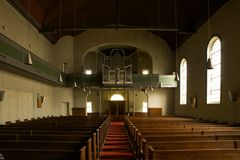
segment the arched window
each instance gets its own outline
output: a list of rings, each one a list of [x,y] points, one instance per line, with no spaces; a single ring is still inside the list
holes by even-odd
[[[208,69],[207,72],[207,104],[220,104],[221,92],[221,42],[219,38],[219,37],[216,36],[210,39],[207,50],[207,60],[209,59],[211,60],[213,69]]]
[[[182,105],[187,104],[187,62],[185,58],[183,58],[180,65],[180,104]]]
[[[124,101],[124,97],[122,95],[118,94],[115,94],[111,96],[110,101]]]

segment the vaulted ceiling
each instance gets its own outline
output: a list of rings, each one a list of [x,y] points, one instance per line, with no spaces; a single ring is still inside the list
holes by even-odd
[[[55,44],[58,39],[65,35],[76,35],[87,30],[100,29],[132,30],[145,30],[163,38],[168,44],[172,50],[174,50],[193,34],[197,31],[200,26],[212,15],[229,0],[7,0],[12,5],[28,20],[50,41]]]

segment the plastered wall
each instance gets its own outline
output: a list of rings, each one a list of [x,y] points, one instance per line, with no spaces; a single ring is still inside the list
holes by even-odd
[[[63,63],[67,64],[66,65],[65,69],[65,73],[73,73],[73,42],[74,38],[71,36],[65,36],[60,39],[59,40],[54,46],[53,44],[53,55],[54,59],[53,61],[54,65],[62,70],[63,68]]]
[[[52,111],[51,105],[52,107],[53,105],[53,87],[50,86],[46,84],[40,83],[41,82],[30,80],[32,79],[22,77],[2,70],[0,70],[0,88],[5,91],[4,99],[0,104],[0,123],[5,123],[6,121],[10,121],[15,122],[15,120],[21,120],[47,116],[51,115]],[[37,95],[39,94],[45,96],[45,100],[42,104],[42,107],[40,108],[37,107]]]

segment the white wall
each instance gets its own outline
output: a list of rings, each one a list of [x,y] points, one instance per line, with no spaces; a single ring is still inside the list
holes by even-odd
[[[72,36],[65,36],[58,40],[58,41],[53,47],[53,55],[54,59],[53,62],[56,67],[62,70],[63,64],[63,63],[67,63],[66,73],[72,73],[73,71],[73,40],[74,40]]]
[[[62,70],[63,68],[63,63],[66,63],[67,65],[65,72],[65,73],[70,74],[68,73],[73,73],[74,69],[73,68],[73,37],[71,36],[65,36],[58,40],[58,41],[53,47],[53,52],[54,62],[53,60],[54,65],[58,68]],[[57,116],[62,114],[62,110],[61,107],[62,103],[68,103],[69,105],[70,114],[72,113],[73,101],[73,90],[72,88],[60,87],[54,87],[53,91],[54,95],[53,111],[53,115]]]
[[[52,115],[57,116],[62,114],[61,103],[69,103],[69,108],[70,114],[72,114],[73,100],[73,93],[72,88],[55,87],[54,86],[53,93],[53,98],[54,96],[53,102],[54,106],[53,104],[53,110]]]
[[[131,94],[130,95],[131,97],[134,96],[132,100],[135,101],[135,104],[133,107],[133,111],[138,112],[142,112],[142,110],[143,102],[147,102],[148,101],[147,99],[147,95],[142,91],[135,91],[135,95]],[[134,99],[135,97],[135,100]],[[133,103],[134,105],[134,102]],[[149,104],[148,105],[149,107]]]
[[[176,114],[181,115],[190,116],[212,120],[225,121],[229,122],[240,121],[240,117],[238,113],[240,113],[239,104],[234,103],[229,101],[227,90],[240,90],[240,76],[237,70],[240,66],[239,60],[240,58],[239,38],[240,36],[240,16],[239,12],[240,8],[240,0],[231,0],[224,5],[210,20],[210,30],[211,36],[215,34],[220,35],[222,44],[222,67],[221,104],[215,105],[206,104],[206,58],[206,51],[208,43],[209,38],[208,29],[208,23],[206,23],[189,39],[182,45],[178,51],[177,60],[178,72],[179,70],[179,66],[182,58],[186,57],[188,64],[188,105],[179,106],[179,89],[176,90],[175,106],[175,110]],[[192,109],[189,100],[189,96],[193,96],[196,92],[197,96],[197,109]]]
[[[0,71],[0,86],[1,90],[5,90],[4,100],[0,103],[0,123],[2,124],[6,122],[7,121],[14,121],[19,119],[19,120],[35,118],[39,117],[48,116],[52,114],[52,112],[51,108],[53,105],[53,87],[43,83],[36,81],[20,76],[1,70]],[[42,105],[42,108],[37,108],[37,96],[38,92],[41,95],[46,97],[46,99]]]
[[[174,89],[169,88],[161,89],[157,89],[157,88],[152,91],[148,91],[149,99],[149,108],[157,108],[161,107],[162,109],[162,114],[165,115],[173,115],[174,113],[174,108],[168,106],[173,106],[174,104],[174,98],[172,98],[174,90]]]

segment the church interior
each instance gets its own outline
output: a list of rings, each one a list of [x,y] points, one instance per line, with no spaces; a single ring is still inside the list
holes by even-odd
[[[235,69],[240,68],[240,50],[237,38],[240,34],[240,0],[153,0],[149,1],[141,0],[0,0],[0,160],[14,160],[18,159],[33,160],[108,160],[112,159],[121,160],[188,160],[192,159],[201,160],[238,160],[240,156],[240,78]]]

